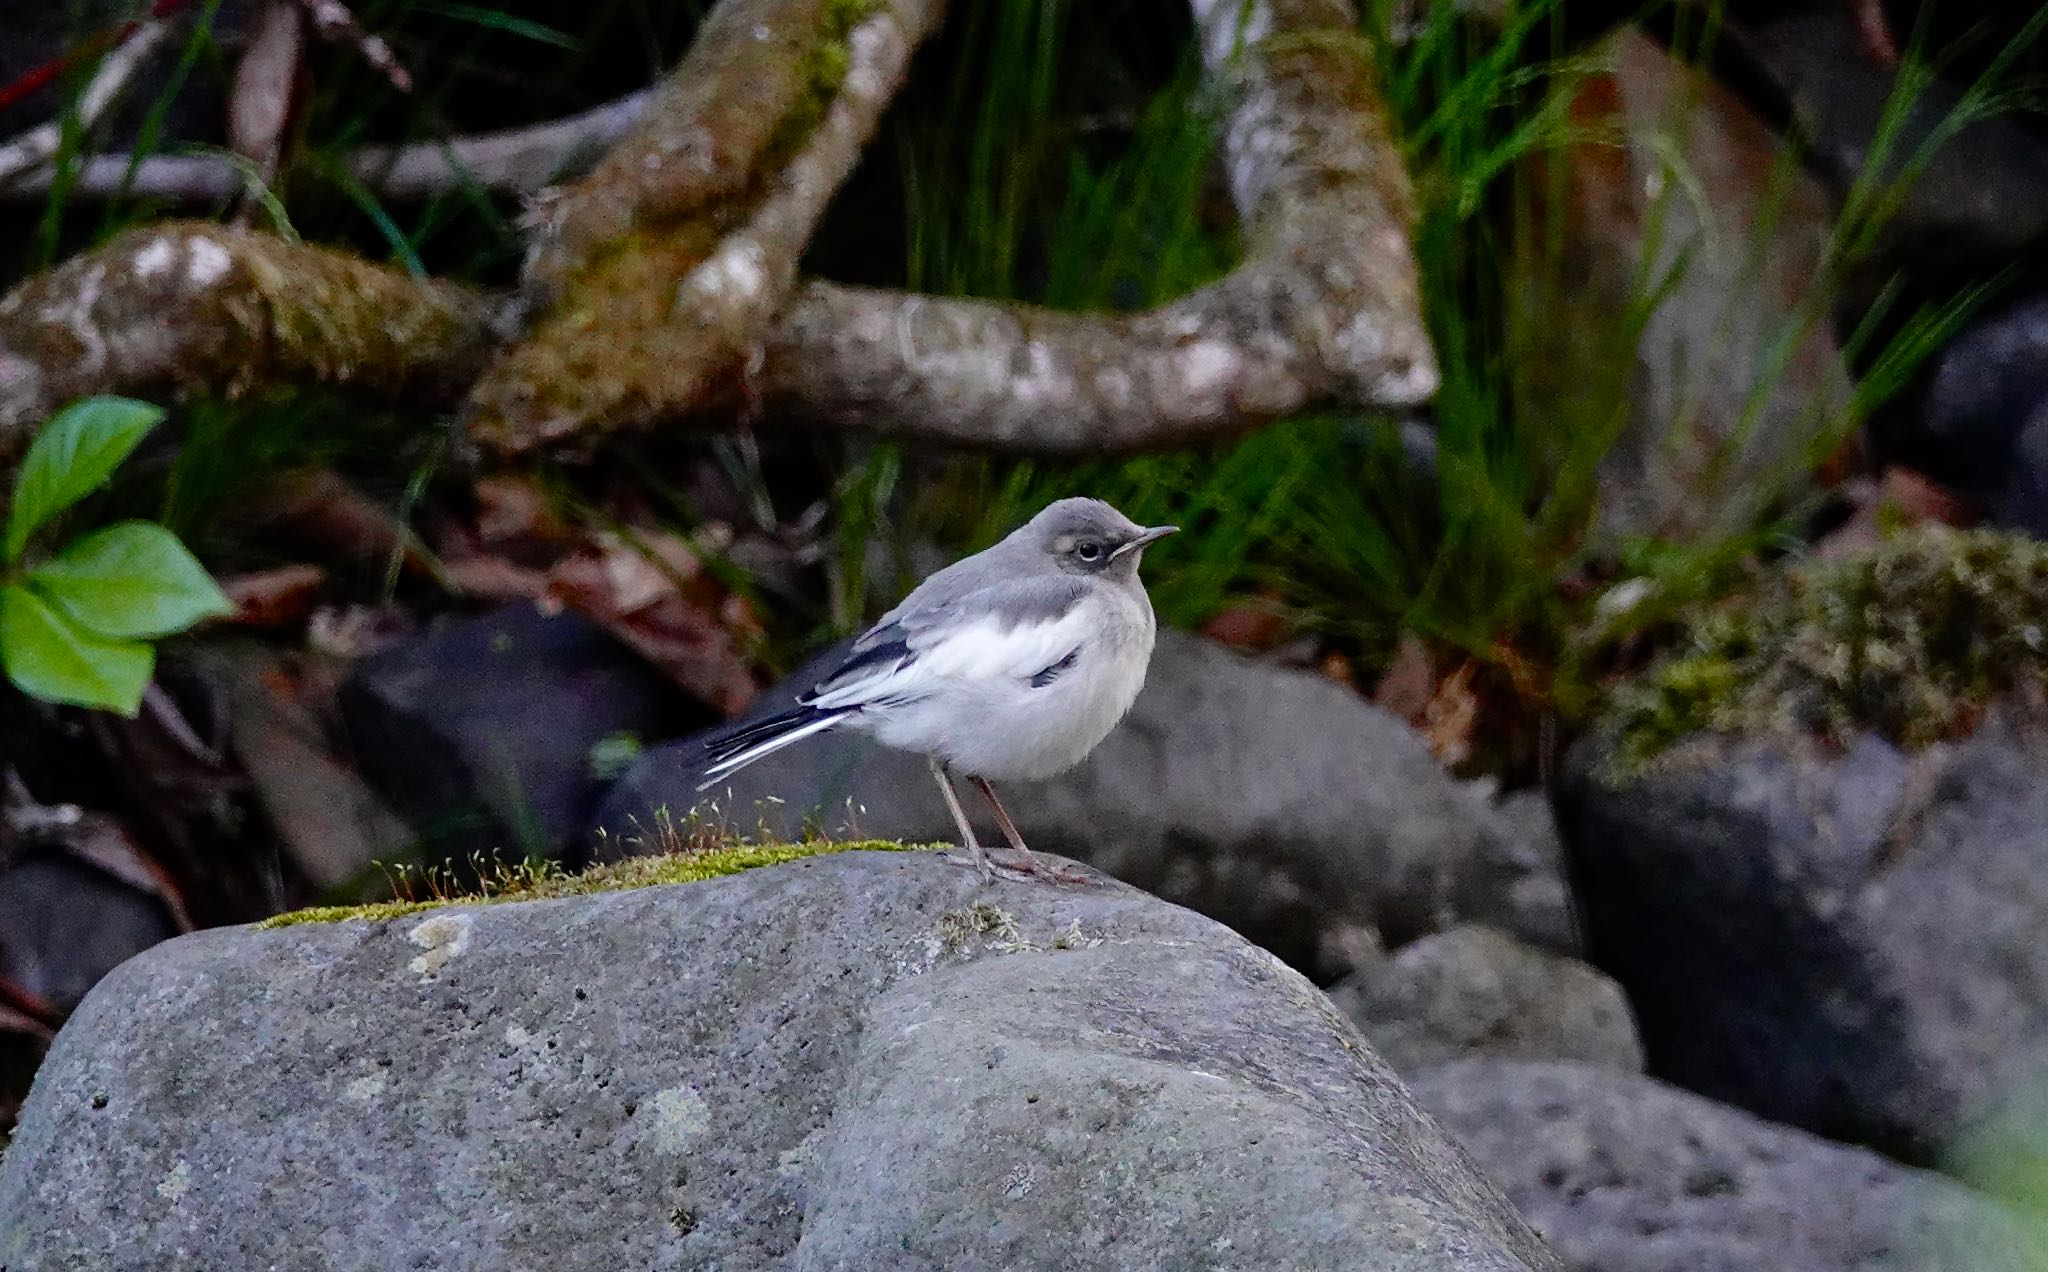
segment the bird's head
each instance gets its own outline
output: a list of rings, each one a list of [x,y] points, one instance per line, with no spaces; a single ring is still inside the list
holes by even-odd
[[[1119,579],[1134,578],[1145,546],[1177,530],[1174,526],[1141,527],[1107,503],[1092,498],[1065,498],[1049,505],[1018,532],[1033,547],[1050,557],[1060,570],[1076,574],[1106,576]]]

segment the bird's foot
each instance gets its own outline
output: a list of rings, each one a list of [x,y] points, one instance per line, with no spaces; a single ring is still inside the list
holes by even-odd
[[[1016,847],[1008,849],[991,849],[987,851],[994,866],[1008,877],[1024,879],[1035,879],[1056,884],[1071,885],[1090,883],[1092,879],[1088,873],[1076,865],[1037,854],[1027,848]]]
[[[996,869],[985,853],[977,848],[971,848],[965,852],[950,851],[942,854],[942,859],[951,864],[978,869],[985,879],[992,880],[996,877]]]
[[[970,850],[966,853],[951,852],[944,854],[944,859],[952,864],[979,869],[986,880],[1006,879],[1015,882],[1041,881],[1059,885],[1089,883],[1090,876],[1073,866],[1034,854],[1028,850],[998,849]]]

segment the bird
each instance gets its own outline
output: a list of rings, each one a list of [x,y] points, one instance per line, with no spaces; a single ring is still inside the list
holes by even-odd
[[[1126,715],[1143,685],[1155,639],[1156,619],[1138,571],[1144,549],[1179,527],[1139,525],[1103,500],[1075,496],[1055,501],[992,547],[936,571],[855,640],[843,661],[799,698],[795,708],[707,739],[707,764],[699,790],[707,790],[753,762],[826,731],[855,728],[890,748],[924,755],[969,857],[984,875],[1071,882],[1078,878],[1030,851],[991,783],[1043,779],[1077,765]],[[1001,863],[976,840],[953,783],[957,774],[990,805],[1010,849]]]

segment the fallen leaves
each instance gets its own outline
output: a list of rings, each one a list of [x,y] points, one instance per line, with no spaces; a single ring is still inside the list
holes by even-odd
[[[660,526],[637,524],[604,529],[580,529],[558,515],[543,491],[524,478],[498,474],[477,483],[477,512],[470,526],[443,538],[445,576],[470,596],[497,601],[528,599],[552,611],[568,608],[597,623],[687,691],[728,715],[739,713],[759,689],[747,649],[762,633],[751,607],[704,568],[702,555],[690,539]]]
[[[688,544],[673,533],[637,534],[630,540],[617,533],[600,531],[550,569],[541,603],[569,607],[598,623],[688,691],[730,716],[740,712],[759,688],[738,637],[757,638],[761,631],[749,607],[704,573]]]
[[[1473,757],[1475,734],[1482,715],[1480,698],[1473,683],[1480,664],[1467,657],[1447,675],[1438,675],[1435,660],[1421,639],[1409,632],[1403,636],[1371,696],[1374,703],[1407,721],[1420,734],[1434,756],[1447,767],[1458,766]]]

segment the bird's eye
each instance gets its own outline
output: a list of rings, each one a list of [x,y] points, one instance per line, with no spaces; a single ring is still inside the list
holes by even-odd
[[[1102,545],[1095,541],[1083,541],[1076,546],[1075,551],[1077,557],[1083,561],[1091,562],[1100,558],[1102,554]]]

